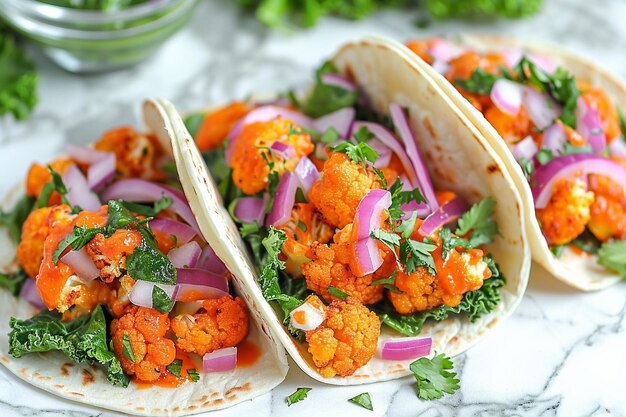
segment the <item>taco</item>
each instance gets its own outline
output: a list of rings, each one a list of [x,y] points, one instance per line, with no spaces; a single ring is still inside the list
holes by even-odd
[[[542,45],[492,36],[465,35],[447,40],[435,39],[411,41],[406,44],[432,67],[427,67],[420,62],[462,112],[468,115],[505,163],[523,197],[526,222],[534,259],[557,278],[582,290],[602,289],[623,279],[626,275],[626,146],[624,139],[626,126],[620,109],[626,107],[626,86],[622,81],[586,60],[552,45]]]
[[[529,250],[525,240],[519,195],[500,160],[469,121],[395,43],[373,38],[347,45],[317,71],[315,85],[299,99],[294,92],[270,101],[235,102],[217,109],[188,116],[176,129],[180,158],[185,158],[189,178],[182,183],[200,196],[190,204],[200,204],[213,235],[220,238],[221,248],[213,247],[230,270],[246,279],[255,303],[296,363],[310,376],[322,382],[340,385],[367,383],[406,376],[421,366],[415,359],[455,355],[463,352],[509,315],[518,304],[525,289],[530,267]]]
[[[177,167],[181,163],[172,159],[170,137],[158,103],[148,101],[145,105],[146,122],[151,133],[139,133],[127,126],[109,130],[90,147],[68,146],[65,154],[46,165],[32,164],[24,184],[17,187],[5,201],[0,234],[3,248],[0,281],[0,362],[15,375],[33,385],[64,398],[129,414],[148,415],[183,415],[224,408],[265,393],[283,381],[287,371],[285,351],[263,326],[237,275],[232,275],[210,247],[216,243],[205,236],[187,200],[198,197],[181,192]]]

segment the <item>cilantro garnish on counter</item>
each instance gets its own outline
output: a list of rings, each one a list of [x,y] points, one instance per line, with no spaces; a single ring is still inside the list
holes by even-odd
[[[431,359],[425,358],[421,358],[411,363],[410,368],[416,378],[417,384],[417,394],[420,399],[429,400],[442,398],[444,394],[452,394],[458,390],[460,381],[457,377],[457,373],[449,371],[454,368],[451,359],[443,354],[438,354]]]
[[[304,387],[300,387],[292,394],[287,397],[287,402],[288,406],[290,406],[307,398],[307,394],[312,390],[312,388]]]

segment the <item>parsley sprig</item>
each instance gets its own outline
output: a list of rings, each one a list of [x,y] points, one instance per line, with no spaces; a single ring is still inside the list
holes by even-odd
[[[446,356],[442,353],[433,357],[432,359],[425,358],[421,358],[411,363],[410,368],[416,378],[417,384],[417,394],[420,399],[429,400],[442,398],[444,394],[452,394],[459,389],[459,380],[456,373],[451,371],[453,368],[453,363],[450,358]]]

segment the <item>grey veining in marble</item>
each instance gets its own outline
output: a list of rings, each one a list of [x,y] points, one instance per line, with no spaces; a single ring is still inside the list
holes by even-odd
[[[142,98],[158,96],[168,98],[184,112],[256,93],[268,93],[304,85],[311,77],[312,69],[346,40],[373,33],[401,39],[440,33],[466,31],[487,31],[553,42],[591,57],[622,77],[626,77],[626,0],[546,0],[544,10],[537,16],[519,22],[472,23],[446,22],[422,31],[414,25],[415,13],[389,11],[356,23],[327,18],[314,29],[290,34],[268,31],[228,0],[205,0],[190,26],[169,41],[157,55],[139,66],[109,74],[78,77],[65,73],[38,55],[41,76],[40,103],[30,121],[18,123],[8,118],[0,119],[0,196],[23,177],[32,160],[46,161],[66,143],[86,143],[96,138],[104,129],[124,123],[136,123]],[[594,416],[626,416],[626,284],[599,293],[581,294],[546,276],[535,266],[526,297],[515,314],[477,346],[454,361],[463,386],[456,394],[431,403],[417,400],[412,378],[360,387],[328,387],[311,381],[293,366],[285,383],[268,395],[215,414],[221,417],[246,415],[299,417],[348,414],[352,416]],[[64,401],[28,386],[0,367],[0,416],[84,417],[117,415]],[[307,400],[288,408],[284,398],[300,386],[314,387]],[[365,390],[371,393],[375,411],[369,412],[346,401]]]

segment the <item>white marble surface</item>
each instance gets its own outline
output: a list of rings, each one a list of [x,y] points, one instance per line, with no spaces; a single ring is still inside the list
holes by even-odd
[[[425,31],[414,27],[415,14],[388,11],[357,24],[328,18],[313,30],[289,34],[266,31],[227,0],[205,0],[190,27],[175,36],[154,58],[137,67],[111,74],[79,77],[64,73],[39,56],[41,78],[40,103],[30,121],[17,123],[7,118],[0,119],[0,196],[23,177],[31,160],[46,161],[67,142],[81,143],[95,139],[102,130],[123,123],[136,123],[141,98],[158,95],[169,99],[184,111],[245,96],[253,92],[270,92],[306,83],[313,67],[345,40],[372,33],[402,38],[452,31],[489,31],[555,42],[596,59],[621,76],[626,78],[626,2],[618,0],[547,0],[542,14],[521,22],[499,22],[487,25],[454,22],[436,25]],[[626,416],[626,283],[599,293],[584,294],[570,289],[535,269],[526,295],[517,313],[469,352],[455,359],[462,387],[456,394],[435,402],[418,401],[411,378],[361,387],[325,387],[308,379],[293,366],[286,381],[270,394],[213,415],[220,416],[317,416],[321,415],[388,416]],[[0,368],[0,416],[114,416],[110,412],[69,403],[34,389]],[[284,398],[300,386],[314,387],[307,400],[288,408]],[[374,413],[348,403],[347,399],[366,390],[372,395]]]

